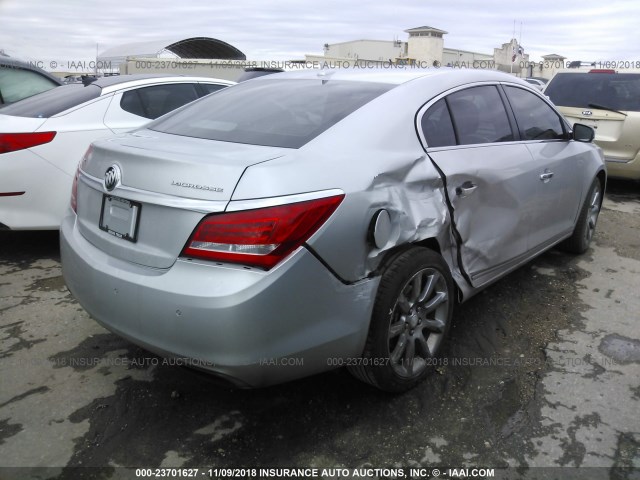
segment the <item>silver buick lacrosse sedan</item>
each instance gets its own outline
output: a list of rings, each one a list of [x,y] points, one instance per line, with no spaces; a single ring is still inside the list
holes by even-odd
[[[607,179],[601,150],[592,143],[593,129],[579,124],[569,125],[546,98],[518,78],[494,71],[434,69],[367,69],[291,72],[260,77],[207,96],[130,133],[92,144],[77,169],[69,208],[61,227],[61,249],[64,277],[71,292],[101,325],[146,349],[208,371],[246,388],[287,381],[346,365],[356,377],[383,390],[397,392],[411,388],[427,376],[450,328],[455,306],[554,245],[575,253],[587,251],[594,232]]]

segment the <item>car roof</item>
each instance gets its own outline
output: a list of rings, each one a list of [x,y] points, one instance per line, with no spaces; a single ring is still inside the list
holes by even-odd
[[[212,83],[231,86],[237,82],[208,77],[198,77],[155,75],[124,75],[116,76],[102,77],[88,84],[76,83],[68,84],[24,99],[2,108],[2,113],[8,115],[32,117],[34,110],[38,112],[37,118],[47,118],[62,114],[68,110],[77,108],[100,97],[111,94],[120,90],[148,85],[152,86],[167,83],[193,82],[204,83]],[[58,105],[64,105],[68,99],[67,106],[57,111],[56,102],[62,102]]]
[[[369,68],[323,69],[309,69],[271,74],[256,78],[255,81],[265,81],[277,79],[327,79],[351,81],[367,81],[400,85],[421,78],[446,78],[448,82],[453,80],[462,84],[466,83],[483,81],[512,82],[527,85],[524,81],[513,75],[495,70],[461,69],[447,67],[422,69],[418,68],[390,66],[389,68]]]
[[[131,75],[119,75],[100,77],[90,84],[95,85],[102,89],[102,94],[106,94],[124,88],[149,84],[168,82],[188,82],[215,83],[227,85],[232,85],[236,83],[232,81],[217,78],[207,77],[183,76],[175,75],[151,74],[135,74]]]

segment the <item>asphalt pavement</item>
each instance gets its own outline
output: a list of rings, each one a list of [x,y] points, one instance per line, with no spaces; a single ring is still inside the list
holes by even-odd
[[[441,478],[460,478],[460,469],[494,468],[495,478],[640,478],[640,184],[611,180],[592,249],[578,257],[551,250],[457,308],[450,339],[431,376],[416,389],[401,395],[387,395],[358,382],[342,369],[262,390],[233,390],[209,376],[159,358],[106,331],[93,321],[66,290],[61,274],[57,232],[0,232],[0,478],[138,478],[173,468],[200,478],[241,476],[242,469],[279,468],[318,468],[318,478],[338,478],[342,469],[363,468],[367,477],[374,478],[383,470],[405,467],[425,479],[437,466]]]

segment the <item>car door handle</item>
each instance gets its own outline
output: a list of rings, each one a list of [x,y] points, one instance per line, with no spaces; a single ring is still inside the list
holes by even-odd
[[[540,180],[546,183],[554,176],[554,173],[546,169],[544,173],[540,175]]]
[[[464,198],[470,195],[476,190],[477,187],[478,186],[469,181],[466,181],[461,185],[457,187],[455,191],[457,196]]]

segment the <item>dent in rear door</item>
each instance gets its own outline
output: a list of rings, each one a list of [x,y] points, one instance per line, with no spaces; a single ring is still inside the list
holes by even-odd
[[[494,145],[428,150],[430,156],[446,178],[447,192],[457,230],[460,236],[460,252],[462,264],[474,287],[478,287],[494,278],[510,267],[509,262],[527,252],[527,238],[536,200],[537,186],[531,179],[531,175],[523,165],[530,165],[530,155],[525,146],[513,143],[506,145]]]
[[[527,239],[538,186],[532,179],[531,155],[524,145],[515,141],[512,123],[507,116],[506,109],[495,85],[483,85],[459,90],[436,102],[427,105],[422,116],[418,116],[428,155],[444,177],[450,211],[455,225],[453,233],[458,245],[458,260],[472,285],[478,288],[511,268],[516,260],[527,253]]]

